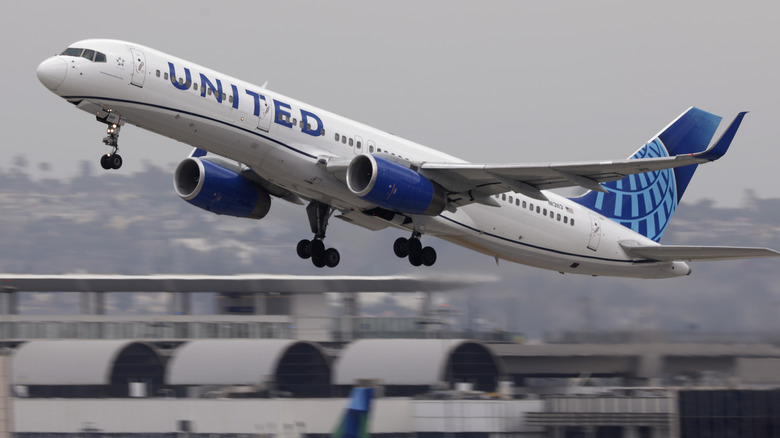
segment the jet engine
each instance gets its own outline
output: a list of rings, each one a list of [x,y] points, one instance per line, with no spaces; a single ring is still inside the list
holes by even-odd
[[[178,165],[174,174],[174,187],[178,195],[187,202],[205,210],[218,214],[246,218],[261,219],[269,212],[271,202],[269,192],[252,181],[242,176],[236,169],[232,169],[208,160],[190,156]]]
[[[444,189],[414,170],[378,155],[358,155],[348,165],[346,178],[349,189],[355,194],[363,199],[381,207],[404,213],[418,214],[435,216],[442,212],[446,204],[446,199]]]

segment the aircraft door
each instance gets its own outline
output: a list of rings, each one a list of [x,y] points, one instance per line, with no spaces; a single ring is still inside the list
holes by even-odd
[[[597,250],[600,242],[602,232],[601,227],[601,221],[599,217],[590,213],[590,226],[591,230],[588,243],[587,248],[595,251]]]
[[[269,131],[272,119],[273,119],[273,113],[272,108],[267,99],[260,98],[259,103],[260,101],[260,112],[259,116],[258,129],[267,132]]]
[[[131,84],[139,87],[143,87],[145,79],[146,73],[146,69],[145,56],[143,52],[134,48],[130,48],[133,59],[133,71],[132,75]]]

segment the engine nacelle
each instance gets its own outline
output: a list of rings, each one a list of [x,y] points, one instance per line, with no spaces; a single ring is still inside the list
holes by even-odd
[[[264,217],[269,211],[271,202],[269,193],[258,185],[242,176],[234,170],[204,159],[190,157],[181,162],[177,167],[174,176],[174,188],[180,197],[191,204],[203,209],[214,213],[238,217],[260,219]]]
[[[347,185],[352,192],[363,199],[381,207],[406,213],[429,215],[435,216],[442,212],[446,204],[444,189],[417,172],[409,168],[381,156],[371,155],[358,155],[351,162],[347,170]]]

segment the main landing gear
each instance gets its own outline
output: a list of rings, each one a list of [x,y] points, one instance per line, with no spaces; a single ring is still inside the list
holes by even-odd
[[[313,240],[303,239],[297,245],[296,250],[299,257],[303,259],[311,259],[314,266],[321,268],[325,266],[332,268],[337,266],[340,261],[340,253],[334,248],[325,249],[324,241],[328,220],[334,211],[329,205],[316,201],[311,201],[306,208],[311,230],[315,234]]]
[[[112,169],[117,169],[121,168],[123,162],[122,158],[117,152],[119,148],[118,145],[119,134],[121,127],[124,123],[124,118],[114,113],[109,113],[104,117],[97,116],[97,120],[107,125],[106,133],[107,135],[102,139],[103,143],[112,148],[112,152],[104,155],[100,158],[100,163],[103,168],[107,170]]]
[[[421,233],[414,231],[409,239],[401,237],[396,240],[393,245],[393,249],[396,256],[400,258],[408,257],[410,263],[414,266],[421,266],[419,265],[431,266],[437,261],[437,255],[435,249],[429,246],[423,247],[420,240]]]

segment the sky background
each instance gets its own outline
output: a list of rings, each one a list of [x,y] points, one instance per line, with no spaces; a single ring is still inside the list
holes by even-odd
[[[689,106],[697,106],[725,117],[719,133],[740,110],[751,110],[726,159],[700,170],[686,195],[687,202],[711,197],[724,206],[740,206],[746,188],[754,189],[760,198],[780,195],[775,168],[780,156],[780,88],[778,82],[780,67],[780,3],[776,2],[473,2],[444,1],[344,2],[115,2],[109,7],[93,1],[11,2],[0,19],[0,35],[4,44],[4,103],[0,109],[1,150],[0,169],[9,169],[20,154],[45,177],[67,177],[78,173],[79,161],[88,158],[99,171],[98,157],[110,150],[101,143],[105,127],[45,89],[35,78],[36,65],[82,38],[116,38],[147,45],[260,85],[267,80],[272,90],[474,162],[534,162],[626,158]],[[123,128],[120,144],[125,162],[122,172],[139,172],[147,159],[172,170],[190,147],[131,126]]]

